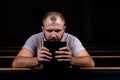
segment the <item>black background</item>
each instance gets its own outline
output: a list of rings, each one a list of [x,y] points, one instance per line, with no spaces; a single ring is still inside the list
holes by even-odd
[[[103,0],[2,0],[2,16],[1,14],[2,23],[0,29],[0,44],[24,44],[24,43],[27,39],[27,38],[33,34],[37,33],[41,31],[42,21],[42,19],[45,13],[49,11],[58,11],[62,13],[66,20],[67,29],[66,32],[68,32],[78,37],[83,43],[83,44],[92,43],[112,43],[116,44],[120,43],[120,33],[119,29],[120,25],[120,15],[119,2],[115,1]]]

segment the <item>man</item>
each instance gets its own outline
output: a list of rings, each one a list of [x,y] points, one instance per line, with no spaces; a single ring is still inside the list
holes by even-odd
[[[71,66],[84,67],[94,67],[95,65],[93,60],[88,53],[78,38],[72,35],[65,32],[66,27],[65,24],[65,20],[61,13],[57,12],[49,12],[43,17],[43,21],[42,32],[39,33],[31,36],[26,42],[14,60],[12,64],[12,67],[43,67],[40,65],[44,65],[42,63],[46,61],[46,62],[50,62],[52,58],[52,53],[49,52],[50,50],[44,46],[44,41],[57,42],[67,42],[67,46],[66,47],[62,47],[57,51],[55,51],[55,54],[60,54],[55,56],[58,62],[64,62],[69,61]],[[35,56],[36,55],[38,56]]]

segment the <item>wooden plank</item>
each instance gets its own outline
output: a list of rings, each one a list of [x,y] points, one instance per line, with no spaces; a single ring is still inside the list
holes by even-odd
[[[17,56],[0,56],[0,58],[15,58]]]
[[[79,68],[82,70],[120,70],[120,67],[81,67],[83,68]]]
[[[30,68],[0,68],[0,70],[33,70]]]
[[[88,50],[88,52],[95,52],[98,53],[96,52],[105,53],[120,53],[120,50]]]
[[[90,56],[93,58],[120,58],[120,56]]]
[[[120,58],[120,56],[90,56],[93,58]],[[0,56],[0,58],[15,58],[17,56]]]
[[[108,53],[114,53],[112,52],[116,53],[119,53],[120,51],[120,50],[86,50],[89,52],[95,52]],[[21,50],[11,50],[5,49],[7,50],[0,50],[0,53],[5,52],[19,52]]]
[[[83,67],[81,68],[79,69],[81,70],[120,70],[120,67]],[[32,69],[30,68],[0,68],[0,70],[41,70],[41,68]]]
[[[3,52],[7,53],[8,51],[8,53],[11,52],[19,52],[19,50],[0,50],[0,53],[4,53]]]

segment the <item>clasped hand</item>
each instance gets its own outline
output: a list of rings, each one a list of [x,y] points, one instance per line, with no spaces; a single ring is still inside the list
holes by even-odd
[[[55,51],[55,55],[56,53],[55,57],[57,60],[58,61],[70,61],[72,56],[71,50],[67,47],[62,47],[61,49],[60,47],[58,51]],[[49,61],[47,62],[51,61],[52,57],[52,53],[51,53],[48,51],[50,50],[45,47],[41,47],[37,54],[38,54],[37,57],[39,62],[40,62]]]

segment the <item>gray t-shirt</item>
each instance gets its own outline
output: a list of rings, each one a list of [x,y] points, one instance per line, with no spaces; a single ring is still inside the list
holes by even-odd
[[[24,43],[23,48],[27,48],[29,50],[33,53],[33,57],[35,55],[37,55],[37,51],[43,46],[45,40],[46,42],[46,40],[43,33],[44,32],[41,32],[36,34],[35,34],[29,37],[25,44]],[[66,33],[64,33],[62,38],[61,41],[63,42],[67,42],[67,47],[69,47],[71,49],[73,57],[74,56],[76,56],[80,51],[85,49],[82,44],[78,38],[70,34]]]

